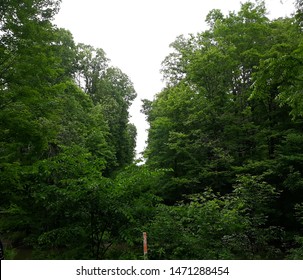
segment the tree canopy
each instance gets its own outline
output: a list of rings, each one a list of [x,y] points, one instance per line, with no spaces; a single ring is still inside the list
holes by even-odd
[[[136,127],[129,122],[129,109],[136,96],[133,83],[122,70],[112,65],[104,50],[82,43],[76,44],[70,31],[54,26],[52,19],[59,10],[60,1],[50,0],[1,0],[0,15],[0,237],[4,242],[6,259],[143,259],[141,235],[144,230],[149,234],[149,259],[301,259],[303,255],[302,219],[303,215],[303,131],[302,67],[303,63],[302,34],[302,2],[296,1],[296,13],[288,18],[268,19],[265,1],[243,2],[239,11],[224,15],[220,10],[212,10],[206,18],[208,29],[197,34],[181,35],[171,44],[172,52],[164,59],[161,71],[167,86],[151,100],[143,100],[142,109],[150,125],[144,163],[135,162]]]
[[[171,45],[173,52],[163,60],[162,71],[167,86],[152,101],[144,100],[144,111],[150,124],[148,143],[145,153],[147,165],[153,168],[163,168],[172,170],[164,175],[158,193],[164,200],[168,208],[161,209],[153,226],[156,234],[155,239],[160,243],[158,234],[164,234],[166,229],[160,230],[160,223],[168,224],[167,231],[175,220],[180,234],[172,239],[176,242],[161,249],[155,247],[155,256],[181,258],[266,258],[301,257],[300,232],[302,225],[299,211],[303,194],[301,189],[302,177],[302,101],[301,94],[302,34],[300,26],[300,2],[298,2],[298,13],[292,17],[269,20],[264,1],[243,3],[239,11],[223,15],[220,10],[213,10],[206,17],[209,29],[195,35],[179,36]],[[200,243],[200,255],[191,254]],[[207,225],[206,213],[213,216]],[[232,221],[224,229],[224,224],[230,217]],[[185,245],[178,245],[179,239]],[[192,245],[192,250],[185,249]]]

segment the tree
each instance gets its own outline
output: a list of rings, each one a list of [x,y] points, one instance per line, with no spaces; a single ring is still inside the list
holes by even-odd
[[[275,188],[264,181],[262,177],[255,177],[247,174],[239,177],[232,193],[222,196],[215,194],[210,188],[202,193],[189,196],[182,202],[174,206],[159,206],[155,217],[149,226],[148,230],[150,238],[150,258],[155,259],[279,259],[282,255],[280,242],[283,235],[283,229],[269,224],[269,217],[273,211],[272,206],[279,194]]]
[[[129,139],[135,136],[134,129],[130,130],[129,117],[128,109],[135,98],[136,94],[132,83],[127,76],[120,69],[108,66],[109,61],[106,57],[103,49],[94,49],[93,47],[82,44],[78,45],[78,58],[77,69],[75,77],[79,85],[90,97],[95,105],[99,104],[102,108],[110,130],[110,143],[112,143],[116,160],[111,163],[108,170],[108,175],[115,167],[120,168],[133,162],[134,156],[134,147],[133,143],[135,138]]]
[[[229,248],[226,257],[242,255],[239,248],[249,247],[252,249],[242,258],[259,258],[273,256],[275,251],[279,256],[284,256],[294,240],[294,232],[298,232],[301,226],[296,218],[296,206],[302,197],[301,187],[301,135],[302,112],[301,103],[301,31],[294,18],[281,18],[274,20],[269,20],[266,15],[265,3],[259,0],[257,3],[245,2],[238,13],[232,12],[225,16],[218,10],[211,11],[207,17],[209,29],[194,36],[178,37],[172,45],[175,49],[163,62],[163,75],[167,82],[167,87],[150,102],[144,100],[144,108],[150,125],[148,145],[145,153],[148,165],[154,168],[171,168],[171,172],[165,175],[159,193],[168,205],[174,205],[191,194],[199,195],[209,188],[219,195],[230,209],[234,209],[248,224],[238,233],[242,240],[234,240],[232,233],[226,241],[233,240],[238,248]],[[229,195],[241,203],[244,193],[255,188],[261,191],[269,190],[265,196],[270,197],[270,188],[278,195],[272,195],[270,204],[274,211],[260,205],[254,206],[255,201],[245,201],[248,207],[255,207],[265,217],[260,224],[255,217],[250,216],[235,205],[227,204]],[[176,214],[175,209],[167,207],[159,218],[169,221]],[[220,244],[223,237],[219,235],[213,239],[214,244]],[[239,198],[237,192],[239,184],[243,186],[243,192]],[[182,233],[186,236],[187,226],[178,238],[183,241]],[[251,195],[259,202],[263,199]],[[178,227],[183,228],[180,217]],[[246,239],[247,245],[241,244]],[[214,207],[212,214],[217,213]]]
[[[112,179],[104,178],[113,174],[116,169],[133,162],[136,132],[135,127],[128,122],[128,109],[135,95],[131,81],[121,70],[107,66],[108,60],[102,50],[83,45],[76,46],[69,31],[52,26],[51,19],[58,9],[59,1],[30,0],[20,3],[16,1],[2,1],[0,12],[0,55],[0,109],[0,172],[3,179],[0,183],[1,196],[0,201],[0,232],[16,247],[28,246],[34,250],[34,258],[103,258],[109,246],[120,237],[119,224],[127,221],[121,211],[117,212],[117,200],[114,195]]]

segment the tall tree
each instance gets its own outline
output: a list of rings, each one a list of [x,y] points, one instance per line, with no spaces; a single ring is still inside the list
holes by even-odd
[[[2,1],[0,6],[0,109],[0,168],[1,176],[0,189],[1,193],[0,202],[0,232],[15,245],[22,246],[26,245],[36,249],[36,258],[45,258],[49,253],[52,258],[60,258],[59,252],[63,258],[103,258],[108,242],[120,235],[118,224],[123,214],[117,214],[111,179],[105,179],[117,169],[133,161],[136,134],[135,127],[128,123],[128,109],[135,95],[132,84],[127,76],[120,70],[108,66],[108,60],[102,50],[83,45],[76,46],[70,32],[56,27],[50,21],[58,10],[59,1],[27,0],[29,1]]]
[[[95,49],[90,46],[80,44],[78,47],[78,59],[76,75],[75,76],[79,85],[91,98],[96,106],[99,103],[102,108],[109,126],[110,132],[110,142],[113,146],[116,161],[112,163],[111,168],[115,167],[122,167],[132,162],[134,158],[134,146],[133,144],[135,135],[133,129],[130,132],[129,115],[128,111],[130,106],[136,95],[133,85],[126,74],[123,73],[120,69],[108,66],[109,61],[106,57],[104,51],[101,49]]]

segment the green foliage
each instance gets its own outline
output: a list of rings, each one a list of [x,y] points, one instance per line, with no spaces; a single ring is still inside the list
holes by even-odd
[[[171,44],[173,51],[162,63],[162,74],[168,85],[151,101],[143,100],[143,110],[150,125],[148,143],[145,153],[146,163],[134,164],[136,133],[136,127],[129,123],[129,108],[136,95],[133,84],[125,73],[111,65],[103,49],[83,44],[76,45],[69,31],[56,28],[50,21],[58,10],[60,1],[32,0],[23,1],[1,1],[0,10],[0,226],[0,234],[6,245],[6,258],[63,259],[142,259],[142,232],[148,233],[150,259],[302,259],[303,140],[302,127],[302,57],[301,2],[297,1],[297,14],[290,18],[268,19],[264,1],[243,3],[239,11],[225,15],[219,10],[212,10],[206,18],[209,29],[196,35],[180,36]]]
[[[109,60],[105,57],[105,52],[101,49],[96,49],[91,46],[80,44],[77,47],[77,58],[76,71],[74,75],[79,86],[89,95],[95,106],[100,106],[106,119],[109,128],[108,141],[112,146],[113,158],[107,170],[107,174],[111,174],[115,169],[123,167],[128,164],[131,164],[134,158],[134,142],[136,135],[135,127],[128,123],[129,114],[128,110],[136,95],[133,85],[126,74],[123,73],[120,69],[108,66]]]
[[[277,259],[281,256],[281,252],[278,246],[272,245],[280,242],[283,235],[283,230],[279,227],[268,224],[269,216],[272,212],[272,207],[273,203],[279,194],[274,187],[269,185],[260,178],[248,175],[240,177],[232,193],[222,197],[215,194],[209,189],[202,194],[193,195],[188,197],[187,201],[175,206],[162,206],[158,207],[157,215],[150,225],[149,229],[151,258],[162,259]]]
[[[301,149],[302,145],[301,54],[302,34],[298,24],[298,18],[284,18],[268,20],[264,1],[242,3],[240,12],[231,12],[225,16],[218,10],[211,11],[206,19],[210,29],[189,37],[180,36],[171,45],[173,52],[167,56],[162,65],[162,74],[168,85],[156,97],[153,101],[144,101],[143,109],[150,124],[148,144],[145,154],[147,165],[154,168],[168,168],[173,170],[163,176],[159,194],[169,206],[159,207],[157,216],[151,225],[155,246],[153,250],[153,258],[242,258],[246,259],[283,258],[298,238],[301,226],[296,217],[296,206],[302,199],[302,162]],[[193,195],[197,197],[204,196],[209,188],[215,192],[216,196],[201,203],[194,209],[198,216],[189,216],[189,210],[194,204],[183,197]],[[184,216],[193,219],[192,225],[202,224],[199,217],[207,222],[206,213],[209,208],[214,225],[203,225],[202,233],[183,222]],[[180,229],[175,237],[170,235],[170,231],[174,231],[175,227]],[[293,251],[293,256],[299,257],[300,244],[297,251]],[[173,241],[166,246],[165,235]],[[229,219],[233,221],[224,227],[224,221]],[[182,205],[178,205],[178,201],[184,201]],[[204,235],[210,238],[208,243]]]
[[[53,25],[51,20],[59,8],[59,1],[30,0],[23,3],[19,1],[2,1],[0,11],[0,109],[0,170],[1,174],[0,191],[0,234],[13,245],[10,252],[14,252],[14,246],[26,247],[33,251],[31,257],[36,258],[76,259],[87,258],[94,259],[103,258],[110,245],[117,241],[123,233],[118,226],[127,222],[127,218],[118,207],[114,180],[107,178],[127,164],[131,164],[134,158],[136,128],[128,122],[128,109],[136,95],[129,79],[119,68],[111,68],[103,50],[80,44],[76,46],[70,33]]]

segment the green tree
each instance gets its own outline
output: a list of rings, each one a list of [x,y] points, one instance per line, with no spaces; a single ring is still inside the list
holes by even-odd
[[[226,237],[228,251],[225,257],[259,258],[283,257],[294,241],[295,233],[301,230],[301,226],[296,217],[296,206],[302,198],[301,185],[302,178],[301,135],[302,113],[300,92],[301,84],[301,32],[296,18],[281,18],[274,20],[269,20],[266,15],[265,3],[259,0],[257,3],[247,2],[243,4],[238,12],[230,12],[226,17],[218,10],[211,11],[206,19],[210,29],[196,35],[191,35],[187,38],[180,35],[171,46],[175,49],[163,62],[163,75],[167,82],[166,88],[156,96],[154,101],[144,101],[143,109],[150,124],[148,145],[145,153],[148,165],[153,167],[170,168],[172,171],[163,177],[159,193],[169,205],[175,204],[186,195],[191,194],[199,195],[209,188],[219,193],[218,197],[228,209],[236,211],[247,224],[239,231],[224,237],[220,235],[214,237],[213,244],[218,244]],[[262,199],[253,195],[253,188],[261,192],[268,191],[264,196],[270,198],[269,206],[264,209]],[[170,224],[176,214],[174,207],[159,215]],[[249,208],[259,209],[252,217],[239,206],[244,203]],[[246,190],[257,201],[244,200]],[[175,238],[182,240],[188,229]],[[242,248],[249,248],[246,255],[241,253]],[[181,217],[177,224],[182,228]],[[217,252],[223,252],[219,244]],[[236,240],[236,234],[242,237]],[[229,194],[233,199],[228,201]],[[216,213],[216,207],[211,212]],[[232,201],[239,203],[232,205]]]
[[[108,170],[108,174],[111,173],[115,166],[119,168],[131,163],[134,158],[134,144],[135,138],[134,127],[130,128],[128,111],[130,106],[136,95],[133,85],[126,74],[123,73],[120,69],[109,66],[109,61],[106,57],[103,49],[94,49],[93,47],[82,44],[78,45],[77,66],[75,77],[79,86],[90,96],[95,105],[100,104],[102,108],[110,130],[110,142],[113,147],[116,160],[111,163]]]
[[[269,218],[273,211],[273,206],[279,194],[275,188],[264,181],[262,177],[247,175],[240,175],[232,193],[222,196],[215,194],[209,189],[202,193],[189,196],[186,200],[175,206],[159,206],[155,217],[148,227],[150,243],[150,258],[157,259],[278,259],[282,257],[281,245],[283,241],[284,233],[282,228],[268,224]]]
[[[134,90],[128,77],[118,69],[109,67],[108,60],[102,50],[83,45],[76,46],[69,31],[52,26],[51,19],[58,10],[59,1],[28,0],[21,3],[17,1],[2,1],[0,11],[0,55],[0,109],[0,167],[1,177],[0,188],[1,194],[0,203],[0,233],[16,247],[28,246],[35,251],[31,257],[40,258],[103,258],[110,245],[120,238],[121,233],[119,225],[128,222],[117,204],[119,200],[114,194],[114,181],[104,177],[134,160],[136,128],[128,122],[128,109],[135,96]]]

